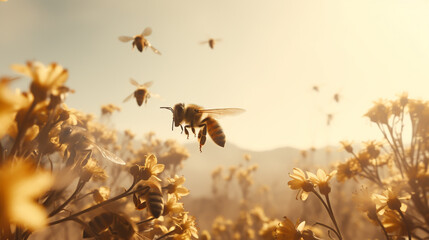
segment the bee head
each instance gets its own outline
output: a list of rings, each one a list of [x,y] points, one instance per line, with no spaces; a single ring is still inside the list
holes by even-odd
[[[70,137],[70,136],[72,132],[72,128],[70,126],[66,127],[62,128],[62,129],[59,135],[59,143],[61,144],[65,143],[67,138]]]
[[[174,124],[176,127],[180,126],[181,123],[184,119],[185,111],[185,107],[183,103],[179,103],[174,106],[173,114],[173,118]]]

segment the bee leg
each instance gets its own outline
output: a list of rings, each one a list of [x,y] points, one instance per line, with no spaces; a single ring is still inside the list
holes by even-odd
[[[198,134],[198,138],[199,142],[200,152],[202,152],[202,146],[205,144],[206,140],[207,130],[207,126],[204,124],[200,130]]]
[[[185,134],[187,135],[187,139],[189,139],[189,132],[186,127],[185,125]]]
[[[69,153],[68,160],[67,158],[66,165],[67,167],[72,166],[74,164],[76,155],[76,151],[73,149],[68,149]]]
[[[195,129],[193,129],[192,125],[186,125],[184,126],[185,132],[186,136],[187,134],[187,139],[189,139],[189,130],[188,132],[187,128],[191,127],[191,128],[195,135]]]
[[[91,149],[87,149],[82,151],[87,153],[86,154],[85,157],[81,163],[81,166],[84,167],[88,162],[88,161],[92,155],[92,151]]]
[[[196,136],[196,132],[194,127],[191,128],[191,129],[194,135],[195,138]]]
[[[181,134],[182,134],[184,129],[182,125],[178,125],[181,127]]]

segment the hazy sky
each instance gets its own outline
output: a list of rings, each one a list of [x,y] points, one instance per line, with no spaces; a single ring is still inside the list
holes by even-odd
[[[197,104],[208,108],[239,107],[248,110],[243,115],[220,118],[220,123],[226,133],[227,141],[249,149],[262,150],[285,146],[304,148],[334,144],[344,139],[359,141],[379,136],[377,131],[363,115],[376,99],[394,97],[406,90],[410,97],[427,99],[429,70],[429,1],[359,0],[353,1],[277,0],[263,1],[257,0],[235,1],[227,0],[205,1],[200,0],[152,1],[135,0],[119,1],[95,0],[10,0],[0,3],[0,75],[11,75],[10,64],[24,63],[28,60],[38,60],[46,64],[55,61],[69,69],[70,77],[67,84],[77,92],[69,96],[66,102],[70,107],[99,115],[101,106],[112,102],[123,109],[110,119],[117,129],[130,129],[139,136],[150,131],[156,132],[159,137],[187,141],[178,128],[171,132],[171,112],[159,109],[160,106],[171,106],[180,102]],[[135,101],[121,102],[135,89],[129,82],[130,76],[140,82],[154,81],[151,91],[161,95],[162,99],[150,98],[147,106],[138,107]],[[141,53],[131,49],[131,43],[120,43],[118,36],[140,34],[148,25],[154,30],[148,39],[163,55],[157,55],[150,51]],[[223,39],[213,49],[198,43],[210,37]],[[30,80],[23,78],[13,86],[26,89]],[[330,127],[325,124],[328,112],[335,115]],[[333,100],[334,93],[340,93],[340,104]],[[319,94],[312,90],[313,85],[321,86]]]

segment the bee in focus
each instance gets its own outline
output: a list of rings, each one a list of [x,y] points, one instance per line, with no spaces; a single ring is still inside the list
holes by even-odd
[[[164,201],[160,185],[159,184],[151,183],[149,192],[147,194],[147,203],[149,211],[152,215],[153,217],[158,218],[160,217],[163,212],[164,208]]]
[[[151,35],[152,31],[153,30],[149,27],[146,27],[140,35],[136,35],[132,37],[128,36],[121,36],[120,35],[119,40],[123,42],[128,42],[132,40],[133,40],[132,44],[133,48],[136,47],[141,52],[146,48],[150,47],[154,53],[161,55],[161,53],[155,48],[151,45],[151,43],[144,37]]]
[[[136,236],[139,235],[137,231],[137,227],[129,218],[118,213],[109,212],[105,212],[96,216],[88,223],[87,227],[83,232],[83,238],[90,238],[95,237],[95,239],[132,239]]]
[[[67,147],[64,153],[64,156],[67,160],[66,165],[69,166],[75,163],[76,156],[78,155],[82,157],[81,165],[84,167],[91,156],[94,149],[96,149],[101,155],[103,159],[106,159],[116,164],[125,165],[126,163],[120,158],[113,153],[99,146],[92,140],[90,135],[86,129],[76,126],[63,126],[59,134],[59,143],[67,145]]]
[[[152,81],[141,84],[137,83],[134,79],[131,78],[130,80],[131,84],[137,87],[137,89],[131,94],[126,98],[125,98],[123,102],[125,102],[129,100],[130,98],[134,96],[136,99],[138,106],[141,106],[143,102],[147,105],[147,101],[151,96],[147,88],[149,88],[153,83]]]
[[[234,115],[239,114],[244,112],[246,110],[239,108],[230,108],[208,109],[204,109],[198,105],[190,104],[186,105],[182,103],[174,105],[174,108],[168,107],[160,107],[164,109],[169,109],[173,113],[173,117],[172,128],[173,130],[173,126],[178,127],[180,126],[189,139],[189,134],[188,127],[196,136],[195,128],[199,128],[198,136],[200,151],[204,143],[205,145],[207,132],[213,141],[219,146],[224,147],[226,142],[226,138],[224,133],[221,127],[215,117],[227,115]]]
[[[133,195],[133,201],[136,208],[136,209],[141,210],[147,207],[147,209],[153,217],[154,218],[158,218],[163,214],[164,208],[164,200],[160,184],[158,182],[154,182],[148,181],[147,183],[149,187],[149,191],[145,192],[145,193],[140,195],[136,194]],[[144,198],[144,201],[140,200]]]
[[[216,43],[220,41],[222,40],[220,39],[215,39],[211,38],[205,41],[200,42],[200,44],[206,44],[208,43],[210,48],[213,49],[214,49],[215,42]]]

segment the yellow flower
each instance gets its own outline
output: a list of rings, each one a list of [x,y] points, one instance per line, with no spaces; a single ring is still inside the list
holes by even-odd
[[[383,192],[383,195],[377,194],[373,194],[374,199],[375,198],[377,204],[377,208],[379,211],[379,215],[383,215],[387,207],[393,210],[405,212],[407,209],[407,205],[401,202],[400,200],[406,200],[411,198],[409,196],[399,197],[399,192],[400,188],[398,187],[394,189],[393,190],[390,186],[388,189]]]
[[[164,205],[163,216],[164,214],[164,216],[168,214],[180,213],[184,211],[184,208],[183,203],[178,203],[175,195],[171,195],[169,193],[167,197],[167,201]]]
[[[195,217],[191,216],[190,217],[186,211],[179,216],[179,218],[174,218],[175,220],[176,228],[174,232],[175,233],[174,238],[176,240],[183,240],[192,238],[190,237],[198,238],[198,231],[195,225]]]
[[[265,240],[270,240],[275,239],[277,226],[279,225],[280,221],[275,219],[276,220],[271,220],[269,221],[264,223],[258,233],[261,238]]]
[[[207,230],[203,230],[200,236],[199,237],[200,240],[210,240],[212,239],[210,234]]]
[[[306,200],[310,192],[314,190],[314,186],[311,182],[306,176],[304,171],[298,168],[294,168],[293,170],[293,174],[289,174],[289,175],[293,180],[289,181],[288,184],[289,187],[294,190],[298,190],[298,192],[296,197],[298,200],[298,196],[304,201]]]
[[[183,196],[185,196],[189,194],[189,190],[181,185],[185,182],[185,176],[179,177],[176,175],[175,174],[174,178],[167,178],[167,180],[169,183],[166,188],[167,188],[169,194],[174,194],[178,200]]]
[[[320,194],[327,195],[330,193],[331,189],[329,185],[329,183],[330,179],[338,172],[335,170],[333,171],[327,175],[325,171],[321,169],[318,169],[317,172],[317,176],[314,174],[310,172],[307,172],[311,182],[319,187]]]
[[[375,105],[364,115],[368,117],[369,117],[372,122],[383,124],[388,124],[388,120],[390,115],[390,110],[386,103],[383,102],[385,101],[380,100],[377,102],[375,102]]]
[[[113,104],[109,104],[107,105],[103,105],[101,108],[102,115],[111,115],[113,112],[118,111],[118,113],[121,109],[121,108]]]
[[[86,164],[82,169],[81,178],[82,181],[88,181],[92,178],[95,181],[100,181],[102,182],[106,180],[107,179],[107,175],[104,169],[99,166],[97,161],[95,159],[91,158],[90,158]]]
[[[93,198],[96,203],[100,203],[108,199],[110,195],[110,188],[106,187],[100,187],[99,189],[95,189],[93,192]]]
[[[155,175],[157,175],[163,171],[165,166],[163,165],[165,164],[157,164],[157,158],[155,157],[156,156],[152,154],[148,156],[147,156],[144,167],[139,169],[139,178],[143,180],[147,180],[152,176],[159,181],[162,181]]]
[[[403,236],[407,234],[407,227],[406,225],[399,214],[395,211],[387,210],[384,214],[384,218],[382,222],[382,223],[384,227],[388,233],[394,233],[400,236]]]
[[[46,66],[39,62],[32,62],[28,61],[26,65],[15,64],[10,67],[17,72],[25,75],[29,77],[33,80],[30,87],[31,92],[34,96],[36,102],[42,101],[47,97],[49,93],[53,92],[55,93],[66,81],[68,77],[68,71],[61,66],[55,63],[51,63],[50,65]]]
[[[346,152],[353,154],[353,150],[352,143],[347,141],[340,141],[340,145],[341,143],[343,147]]]
[[[0,226],[8,225],[11,223],[26,227],[32,230],[40,229],[47,224],[47,215],[44,208],[37,204],[35,200],[49,190],[53,183],[53,178],[50,173],[34,169],[33,166],[21,160],[19,160],[14,162],[3,165],[0,169]]]
[[[14,79],[6,77],[2,77],[0,80],[0,138],[2,138],[12,124],[15,118],[15,116],[19,109],[28,107],[29,103],[28,99],[18,92],[13,92],[8,88],[10,83]]]
[[[344,163],[340,163],[337,167],[337,171],[338,171],[336,175],[337,177],[337,181],[342,182],[343,182],[348,179],[352,178],[356,176],[358,172],[354,166],[355,161],[353,157],[353,160],[349,160]]]
[[[301,222],[297,221],[295,225],[286,216],[284,220],[285,221],[280,222],[277,228],[276,229],[276,239],[279,240],[301,240],[302,238],[302,232],[304,228],[305,224],[305,221]]]

